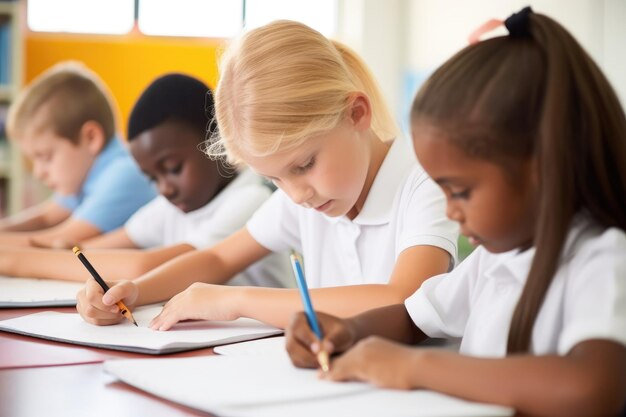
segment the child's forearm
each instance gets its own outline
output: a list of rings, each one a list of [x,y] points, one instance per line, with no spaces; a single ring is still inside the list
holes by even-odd
[[[28,247],[32,244],[30,242],[34,232],[25,232],[18,231],[14,232],[6,232],[0,233],[0,246],[13,247]]]
[[[192,251],[155,268],[141,277],[136,282],[139,288],[139,296],[137,301],[138,305],[148,304],[166,300],[188,288],[192,284],[198,282],[205,282],[217,284],[223,284],[237,272],[229,269],[221,262],[220,258],[209,251]]]
[[[430,389],[470,400],[510,406],[525,415],[558,417],[563,416],[571,417],[597,415],[607,416],[619,414],[626,401],[626,362],[624,358],[624,347],[612,342],[600,341],[591,341],[578,344],[567,357],[551,356],[532,356],[524,355],[508,357],[503,359],[485,359],[458,355],[452,352],[429,349],[418,350],[412,369],[414,376],[414,387]]]
[[[71,213],[65,209],[59,206],[54,201],[47,201],[38,205],[26,209],[10,217],[0,220],[0,232],[28,232],[46,229],[54,226],[58,224],[69,217]]]
[[[377,307],[402,303],[405,295],[402,291],[390,285],[374,284],[370,285],[361,285],[312,289],[310,293],[315,310],[342,317],[349,317]],[[237,315],[256,319],[280,328],[285,328],[289,323],[293,314],[304,309],[297,289],[285,289],[250,287],[233,288],[243,292],[240,297],[243,301],[234,306],[237,310]]]
[[[13,232],[33,231],[43,229],[50,226],[44,222],[42,218],[38,217],[34,217],[32,218],[9,218],[0,220],[0,233]]]
[[[77,281],[83,281],[89,277],[86,270],[78,260],[71,250],[58,250],[27,248],[0,248],[0,274],[11,276],[54,279]],[[102,276],[109,281],[114,281],[124,279],[134,279],[168,260],[193,249],[188,245],[178,245],[169,247],[147,251],[137,250],[99,250],[87,251],[90,261]]]
[[[395,304],[370,310],[351,318],[351,323],[355,332],[357,340],[370,336],[378,336],[395,341],[407,344],[415,344],[428,338],[420,329],[415,326],[403,304]]]

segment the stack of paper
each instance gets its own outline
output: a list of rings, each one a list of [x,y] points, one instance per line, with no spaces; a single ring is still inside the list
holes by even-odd
[[[0,322],[0,330],[51,340],[108,349],[153,354],[164,354],[196,349],[281,334],[281,330],[251,319],[241,319],[225,322],[196,321],[179,323],[168,331],[153,331],[148,327],[150,322],[161,310],[161,306],[147,306],[134,309],[133,314],[139,326],[138,328],[125,320],[120,324],[112,326],[97,326],[87,323],[77,314],[53,312],[43,312],[6,320]]]

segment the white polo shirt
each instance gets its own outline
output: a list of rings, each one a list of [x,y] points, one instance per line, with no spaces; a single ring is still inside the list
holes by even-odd
[[[243,227],[257,208],[269,198],[273,191],[263,184],[262,179],[251,171],[246,170],[242,172],[205,206],[188,213],[182,211],[172,204],[164,196],[159,196],[137,211],[125,224],[125,231],[133,243],[140,248],[153,248],[186,243],[198,249],[207,248],[221,241]],[[228,283],[251,285],[276,286],[292,286],[289,266],[286,253],[270,256],[252,266]]]
[[[531,350],[536,355],[557,354],[564,355],[578,343],[591,339],[608,339],[626,345],[626,234],[620,229],[603,229],[587,216],[577,215],[569,233],[563,262],[559,268],[548,291],[533,328]],[[462,338],[460,352],[469,355],[487,357],[505,357],[510,322],[528,274],[534,254],[534,247],[521,253],[516,250],[500,254],[493,254],[479,246],[456,270],[429,279],[404,303],[414,323],[430,337]]]
[[[382,283],[388,282],[397,258],[402,251],[412,246],[427,245],[439,247],[447,251],[455,259],[458,234],[458,225],[447,219],[445,212],[445,195],[418,164],[409,143],[401,138],[393,143],[380,168],[361,211],[353,221],[345,216],[333,218],[293,203],[285,193],[279,190],[256,212],[247,224],[250,234],[263,246],[273,251],[281,251],[292,248],[303,254],[307,282],[310,288]]]

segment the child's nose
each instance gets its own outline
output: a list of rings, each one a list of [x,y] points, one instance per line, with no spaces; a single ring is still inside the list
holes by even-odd
[[[314,194],[312,188],[307,185],[303,184],[290,184],[288,192],[287,191],[294,203],[301,205],[305,205],[311,199]]]
[[[175,188],[173,184],[171,182],[162,180],[158,182],[158,190],[160,194],[167,198],[168,198],[172,197],[175,193]]]
[[[37,163],[33,164],[33,174],[35,178],[41,181],[46,179],[47,173],[47,172],[41,164]]]
[[[455,221],[459,223],[463,223],[465,218],[465,217],[462,211],[456,204],[451,204],[449,201],[446,208],[446,214],[449,219]]]

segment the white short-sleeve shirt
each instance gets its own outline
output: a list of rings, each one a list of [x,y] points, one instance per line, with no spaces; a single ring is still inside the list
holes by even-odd
[[[164,196],[159,196],[137,211],[125,224],[125,231],[133,243],[141,248],[152,248],[186,243],[198,249],[209,247],[221,241],[243,227],[257,208],[269,198],[272,192],[255,173],[245,169],[216,196],[203,207],[188,213],[182,211],[172,204]],[[234,278],[230,283],[270,286],[292,286],[289,265],[285,254],[270,256],[255,264],[243,273]]]
[[[626,234],[620,229],[602,229],[586,215],[578,215],[573,222],[567,240],[563,258],[536,319],[532,334],[531,350],[535,355],[555,354],[564,355],[578,343],[591,339],[608,339],[626,345]],[[460,353],[484,357],[505,357],[510,322],[528,274],[534,254],[534,247],[521,253],[516,250],[500,254],[492,254],[480,246],[456,270],[429,279],[410,297],[404,302],[413,322],[430,337],[461,338]]]
[[[281,251],[293,248],[303,253],[307,282],[311,288],[366,284],[380,284],[388,282],[397,258],[402,251],[415,245],[429,245],[443,248],[455,259],[458,233],[458,225],[447,219],[445,212],[445,195],[418,164],[408,141],[396,139],[387,154],[372,185],[361,212],[352,221],[345,216],[333,218],[293,203],[285,193],[279,190],[257,211],[247,224],[248,231],[263,246],[273,251]]]

